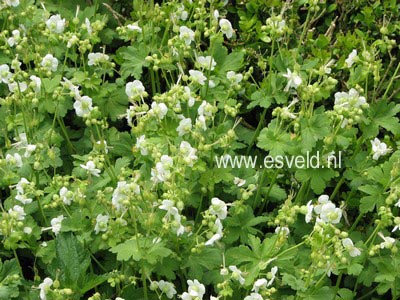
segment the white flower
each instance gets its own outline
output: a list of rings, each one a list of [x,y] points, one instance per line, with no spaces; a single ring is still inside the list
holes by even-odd
[[[275,233],[277,234],[281,234],[285,236],[288,236],[290,232],[289,228],[287,227],[282,227],[278,226],[277,228],[276,226]]]
[[[93,30],[89,19],[87,18],[85,18],[85,23],[86,29],[90,36],[92,34]]]
[[[231,265],[231,266],[227,267],[232,271],[232,278],[239,281],[239,282],[242,286],[245,282],[245,280],[243,276],[242,277],[243,272],[239,270],[236,266]]]
[[[15,205],[13,208],[8,210],[8,212],[10,215],[10,216],[16,220],[21,221],[25,219],[26,214],[23,207],[19,206],[20,205]]]
[[[64,217],[65,216],[61,215],[57,217],[52,219],[50,223],[51,223],[51,229],[55,235],[57,235],[61,229],[61,224]]]
[[[134,82],[128,82],[126,85],[126,87],[125,91],[127,96],[131,99],[135,98],[138,96],[142,98],[143,97],[146,95],[145,89],[141,81],[137,80],[132,81]]]
[[[189,132],[192,128],[192,120],[189,118],[185,118],[181,120],[176,130],[177,131],[179,136],[182,136]]]
[[[71,48],[71,47],[79,42],[79,38],[75,35],[73,35],[68,39],[67,48]]]
[[[140,189],[139,185],[135,183],[131,183],[129,184],[125,181],[119,181],[116,188],[114,189],[112,197],[112,203],[114,207],[115,207],[117,211],[121,211],[125,206],[125,204],[124,203],[129,201],[129,196],[132,191],[136,195],[140,194]]]
[[[336,208],[334,204],[332,202],[328,202],[328,203],[322,205],[321,210],[320,217],[323,222],[335,224],[339,223],[342,215],[342,211],[340,208]]]
[[[314,211],[318,214],[322,213],[321,212],[322,205],[323,205],[330,202],[329,197],[328,195],[321,195],[320,197],[319,195],[318,202],[319,204],[314,207]]]
[[[80,167],[86,170],[92,175],[98,177],[100,176],[100,169],[95,168],[95,163],[93,161],[89,161],[85,164],[87,165],[80,164]]]
[[[189,70],[190,77],[189,77],[191,81],[197,83],[201,85],[204,85],[207,79],[204,75],[203,72],[195,70]]]
[[[393,246],[396,241],[395,239],[390,237],[386,237],[380,232],[378,232],[378,235],[382,238],[384,242],[380,243],[380,248],[383,249],[385,248],[388,249],[392,248]]]
[[[109,56],[107,54],[103,54],[103,53],[98,52],[96,53],[89,53],[88,56],[88,65],[90,66],[94,65],[95,66],[105,62],[109,60]]]
[[[345,109],[364,107],[368,106],[368,104],[365,97],[359,95],[358,91],[356,89],[352,88],[353,89],[350,89],[348,93],[344,92],[339,92],[335,93],[335,99],[334,108],[347,108]]]
[[[10,92],[12,93],[16,92],[20,92],[22,93],[27,90],[27,86],[26,82],[14,82],[12,83],[8,83],[8,87]]]
[[[271,278],[268,282],[267,287],[271,286],[273,283],[275,279],[277,271],[278,271],[278,267],[276,266],[272,267],[271,270],[270,275],[271,273]]]
[[[90,97],[86,96],[83,96],[79,98],[74,102],[73,106],[76,112],[77,116],[82,117],[89,114],[92,109],[93,109],[92,104],[92,100]]]
[[[282,75],[289,80],[284,90],[285,91],[289,91],[290,88],[295,88],[296,90],[298,86],[301,85],[302,81],[301,77],[295,72],[292,73],[290,69],[287,69],[287,73]]]
[[[198,67],[209,70],[214,70],[216,63],[214,59],[210,56],[198,56],[196,60],[196,65],[197,63]]]
[[[398,201],[394,206],[399,207],[400,209],[400,198]]]
[[[155,114],[160,120],[163,119],[166,115],[168,111],[168,107],[163,103],[152,102],[151,107],[151,108],[148,113],[151,114]]]
[[[8,38],[7,42],[10,47],[14,47],[13,46],[18,44],[20,40],[20,31],[16,29],[12,31],[12,37]]]
[[[94,230],[97,235],[99,232],[103,232],[107,230],[107,226],[109,218],[109,216],[107,215],[98,214],[96,218],[96,222]]]
[[[169,282],[163,281],[165,280],[159,280],[161,281],[157,282],[158,287],[161,291],[161,292],[167,296],[167,298],[172,299],[176,293],[177,293],[173,284]]]
[[[30,78],[31,81],[30,85],[33,89],[36,92],[34,93],[39,93],[41,89],[41,79],[38,77],[34,75],[31,75]]]
[[[343,247],[348,251],[351,257],[355,257],[360,255],[361,253],[361,251],[356,247],[354,245],[351,239],[349,238],[345,238],[342,242]]]
[[[202,298],[205,293],[205,286],[195,279],[194,281],[191,280],[187,280],[187,284],[189,285],[188,290],[189,295],[194,298],[197,297],[199,298],[197,299],[202,299]]]
[[[197,160],[198,158],[196,155],[197,149],[191,147],[190,143],[186,142],[187,141],[182,141],[180,145],[180,152],[184,158],[184,160],[189,166],[193,166],[193,162]]]
[[[336,61],[333,59],[332,59],[327,62],[329,63],[326,63],[323,67],[324,73],[327,74],[331,74],[331,67]]]
[[[185,26],[181,26],[179,30],[180,32],[180,36],[179,34],[180,39],[184,41],[187,47],[188,46],[189,46],[194,39],[195,34],[192,30]]]
[[[233,183],[237,186],[240,187],[242,187],[246,182],[247,181],[238,177],[234,177]]]
[[[23,165],[22,159],[20,155],[17,153],[12,154],[14,155],[8,154],[6,156],[6,162],[13,164],[14,164],[19,168],[21,168]]]
[[[256,280],[256,281],[253,285],[252,291],[255,291],[257,294],[260,289],[265,289],[268,285],[268,280],[264,278],[260,279]]]
[[[306,208],[307,210],[305,218],[306,223],[309,223],[310,222],[312,218],[312,214],[314,207],[312,204],[312,200],[311,200],[307,203]]]
[[[386,144],[387,143],[382,142],[377,138],[371,141],[371,142],[373,154],[373,158],[374,160],[378,160],[380,157],[385,155],[391,152],[391,148],[388,148]]]
[[[136,142],[136,146],[140,151],[142,156],[143,155],[147,155],[148,153],[148,149],[146,147],[146,140],[145,135],[141,135],[141,136],[137,138]]]
[[[251,293],[250,295],[245,297],[244,300],[263,300],[263,298],[260,294],[256,293]]]
[[[233,35],[233,31],[232,26],[229,20],[225,19],[221,19],[219,22],[219,25],[221,29],[221,32],[226,35],[226,36],[229,40]]]
[[[72,200],[73,200],[73,193],[69,191],[66,187],[62,187],[59,192],[59,193],[61,199],[65,205],[70,205]]]
[[[217,218],[214,224],[214,226],[213,230],[217,232],[209,239],[209,240],[205,242],[205,246],[209,246],[214,244],[216,241],[220,240],[223,236],[223,226],[220,219]]]
[[[173,161],[172,158],[167,155],[162,155],[159,162],[156,163],[156,167],[151,170],[151,178],[154,183],[163,182],[169,179],[170,175],[170,169],[173,165]]]
[[[70,91],[71,96],[72,96],[77,100],[79,100],[81,98],[79,88],[79,86],[74,85],[71,81],[64,77],[62,82],[61,83],[63,87],[69,89]]]
[[[191,91],[189,87],[185,86],[184,88],[186,95],[187,93],[188,99],[188,106],[191,107],[193,106],[195,102],[195,98],[191,96]]]
[[[23,194],[19,194],[14,198],[24,204],[28,204],[32,202],[32,199],[27,197],[27,196]]]
[[[49,30],[54,33],[58,33],[59,34],[63,32],[65,27],[65,19],[61,19],[61,17],[58,13],[57,15],[53,15],[46,21],[46,25]]]
[[[204,130],[205,132],[207,129],[206,120],[204,116],[202,115],[200,115],[196,120],[196,128],[199,128]]]
[[[44,279],[43,284],[42,282],[39,286],[40,292],[40,298],[41,300],[45,300],[47,299],[46,295],[47,293],[50,289],[53,284],[53,280],[50,278],[48,277]]]
[[[12,73],[10,72],[10,68],[7,64],[3,64],[1,65],[0,66],[0,81],[7,84],[9,83],[9,79],[12,77]]]
[[[30,235],[32,232],[32,228],[30,227],[24,227],[23,230],[25,234]]]
[[[238,85],[242,80],[243,79],[243,75],[239,73],[235,73],[234,71],[228,71],[226,75],[227,79],[234,85]]]
[[[357,50],[355,49],[353,49],[351,53],[349,55],[345,61],[346,64],[348,68],[350,68],[358,57],[357,56]]]
[[[209,103],[204,100],[203,100],[197,111],[199,116],[211,117],[213,113],[213,106]]]
[[[223,201],[218,198],[214,197],[211,201],[211,205],[209,209],[210,213],[217,216],[220,220],[224,220],[227,216],[227,204]]]
[[[164,201],[163,199],[161,206],[160,204],[159,209],[167,211],[166,215],[163,217],[166,218],[168,221],[170,218],[170,216],[175,216],[180,213],[179,212],[177,208],[176,209],[175,204],[172,200],[166,199]]]
[[[44,68],[48,71],[52,71],[53,72],[57,71],[58,63],[58,62],[57,58],[53,57],[53,55],[52,54],[48,54],[42,59],[41,66]]]
[[[131,24],[127,25],[127,29],[134,32],[142,33],[142,28],[140,27],[135,23],[133,24]]]
[[[28,144],[26,147],[26,150],[24,154],[24,158],[25,156],[26,158],[30,157],[32,153],[36,150],[36,145],[32,144]]]

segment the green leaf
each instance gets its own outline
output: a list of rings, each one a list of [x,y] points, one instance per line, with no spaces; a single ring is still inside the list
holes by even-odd
[[[272,157],[276,157],[279,155],[283,155],[286,153],[290,152],[293,146],[291,139],[289,134],[281,131],[278,127],[276,120],[272,120],[267,128],[262,129],[259,135],[257,145],[261,149],[269,151],[269,153]]]
[[[117,260],[120,261],[127,261],[132,258],[133,260],[138,261],[142,258],[142,256],[139,250],[138,246],[138,242],[134,239],[131,239],[111,248],[110,251],[113,253],[117,254]]]
[[[334,296],[335,298],[335,293],[333,288],[326,286],[322,287],[322,288],[311,291],[304,296],[305,297],[300,299],[309,300],[333,300]]]
[[[283,284],[288,285],[294,290],[305,291],[305,282],[299,278],[297,278],[293,275],[287,273],[283,273],[282,280]]]
[[[310,118],[304,118],[300,120],[301,131],[302,141],[302,151],[304,152],[311,151],[315,146],[317,141],[323,138],[328,135],[330,131],[329,128],[330,124],[328,119],[321,109],[317,109],[314,115]]]
[[[317,194],[321,194],[323,192],[327,185],[328,181],[337,176],[337,172],[329,168],[310,168],[308,169],[304,169],[296,171],[295,176],[295,177],[303,183],[310,181],[311,187],[313,191]]]
[[[72,232],[61,232],[57,235],[56,242],[56,255],[59,268],[61,272],[61,278],[63,282],[66,286],[71,287],[76,289],[81,286],[85,281],[87,268],[89,267],[90,262],[90,258],[89,253],[77,239]]]
[[[352,264],[348,266],[347,271],[349,275],[352,275],[357,276],[361,273],[363,269],[363,265],[362,265],[358,263],[352,263]]]
[[[149,49],[144,45],[139,43],[126,47],[121,47],[117,52],[118,56],[120,56],[123,60],[121,66],[121,77],[124,79],[132,75],[135,79],[139,80],[143,71],[143,67],[147,67],[149,64],[145,59],[149,53]]]
[[[352,300],[354,299],[354,295],[352,291],[348,289],[344,288],[340,289],[339,288],[338,294],[340,298],[337,299],[346,300]]]

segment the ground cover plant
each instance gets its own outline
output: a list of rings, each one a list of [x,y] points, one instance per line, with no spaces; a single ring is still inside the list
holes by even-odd
[[[230,299],[234,300],[299,299],[400,299],[400,256],[398,252],[400,193],[399,119],[400,103],[399,61],[400,7],[396,0],[366,1],[287,0],[201,1],[58,1],[0,0],[0,239],[0,299],[126,299]]]

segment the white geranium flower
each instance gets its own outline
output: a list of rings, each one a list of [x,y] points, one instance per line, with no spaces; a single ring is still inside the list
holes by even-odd
[[[227,216],[227,204],[223,201],[216,197],[213,197],[211,201],[211,205],[209,209],[210,213],[217,216],[220,220],[224,220]]]
[[[197,111],[199,116],[211,117],[213,114],[213,106],[209,103],[204,100],[203,100]]]
[[[52,54],[48,54],[42,59],[41,66],[44,68],[48,71],[52,71],[53,72],[57,71],[58,63],[58,62],[57,58],[53,57],[53,55]]]
[[[23,230],[25,234],[30,235],[32,232],[32,228],[30,227],[24,227]]]
[[[172,299],[177,292],[175,289],[174,285],[171,283],[163,280],[159,280],[161,281],[157,282],[158,287],[161,291],[161,292],[167,296],[167,298]]]
[[[322,204],[321,210],[320,217],[323,222],[335,224],[339,223],[342,215],[342,211],[340,208],[336,208],[334,204],[331,202],[330,202],[323,205]]]
[[[101,176],[100,175],[101,170],[96,168],[95,163],[93,161],[89,161],[85,164],[87,165],[80,164],[80,167],[86,170],[92,175],[97,177]]]
[[[8,210],[9,215],[14,219],[20,221],[24,220],[26,215],[24,208],[18,205],[14,205],[14,207]]]
[[[354,63],[358,57],[357,54],[357,50],[355,49],[353,49],[351,53],[349,55],[345,61],[346,64],[349,69]]]
[[[368,106],[368,104],[365,97],[359,95],[358,91],[356,89],[352,88],[353,89],[350,89],[348,93],[344,92],[339,92],[335,93],[335,102],[334,104],[335,108],[347,108],[345,109],[364,107]]]
[[[202,299],[204,294],[205,294],[205,286],[202,284],[196,279],[193,281],[191,280],[187,280],[188,288],[188,292],[190,296],[194,298],[197,297],[199,298],[197,299]]]
[[[266,288],[268,285],[268,280],[264,278],[260,279],[256,280],[256,281],[253,285],[252,292],[253,290],[256,294],[261,289],[266,289]]]
[[[374,160],[378,160],[381,156],[385,156],[387,154],[391,152],[391,148],[388,148],[386,144],[387,143],[382,142],[377,138],[371,141],[371,142],[373,154],[373,158]]]
[[[193,97],[192,97],[190,88],[186,86],[184,88],[186,95],[187,93],[188,99],[188,107],[192,107],[193,106],[195,102],[195,98]]]
[[[52,219],[50,223],[51,223],[51,229],[56,236],[60,231],[61,229],[61,224],[65,217],[62,215],[61,215],[57,217]]]
[[[8,86],[9,90],[11,93],[20,92],[22,93],[26,91],[28,86],[27,87],[27,83],[22,81],[23,82],[18,82],[8,83]]]
[[[197,160],[198,158],[196,155],[197,149],[191,147],[190,143],[186,142],[187,141],[182,141],[180,145],[180,152],[184,158],[184,160],[189,166],[193,166],[193,162]]]
[[[142,156],[143,155],[147,155],[148,153],[148,149],[146,147],[146,140],[145,135],[142,135],[138,137],[136,141],[136,146],[140,151]]]
[[[34,75],[31,75],[30,78],[31,82],[30,85],[35,92],[35,93],[39,93],[41,89],[41,79],[38,77]]]
[[[61,17],[58,13],[57,15],[53,15],[46,21],[46,25],[49,30],[53,33],[57,33],[59,34],[63,32],[65,27],[65,19],[61,19]]]
[[[200,56],[196,58],[196,63],[199,68],[202,68],[208,70],[214,70],[216,65],[216,63],[214,59],[210,56]]]
[[[272,267],[270,272],[271,276],[271,278],[268,282],[267,287],[271,286],[273,283],[275,279],[278,269],[278,268],[279,267],[275,266],[273,267]]]
[[[26,147],[26,150],[24,154],[24,158],[25,156],[26,158],[30,157],[32,153],[36,150],[36,145],[32,144],[28,144]]]
[[[205,242],[205,246],[212,246],[216,241],[220,240],[223,236],[223,226],[220,219],[217,218],[214,224],[214,226],[213,230],[217,232],[209,239],[209,240]]]
[[[156,115],[160,120],[164,118],[166,115],[168,111],[168,108],[165,103],[161,103],[153,102],[152,101],[151,108],[148,113]]]
[[[231,24],[229,20],[225,19],[221,19],[219,22],[219,25],[221,29],[221,32],[229,39],[233,36],[233,32],[234,32]]]
[[[76,112],[77,116],[82,117],[89,114],[92,109],[93,109],[92,104],[92,100],[90,97],[86,96],[83,96],[79,98],[74,102],[73,106]]]
[[[50,278],[48,277],[44,279],[43,284],[42,282],[39,286],[40,291],[40,295],[39,295],[41,300],[47,300],[46,294],[47,294],[53,284],[53,280]]]
[[[294,88],[297,89],[297,87],[301,85],[302,81],[302,78],[295,72],[292,73],[290,69],[287,69],[287,73],[282,75],[289,80],[284,90],[285,91],[289,91],[290,88]]]
[[[314,208],[314,211],[318,214],[322,213],[321,212],[321,209],[323,205],[328,203],[330,202],[329,197],[329,196],[324,194],[324,195],[319,196],[318,201],[318,206],[317,204]]]
[[[106,215],[99,214],[96,218],[96,222],[94,230],[97,235],[99,232],[103,232],[107,231],[107,228],[109,217],[110,216]]]
[[[179,212],[177,208],[176,209],[175,204],[172,200],[166,199],[164,201],[163,199],[161,206],[160,204],[159,209],[164,210],[167,212],[165,216],[163,217],[166,218],[168,221],[170,218],[170,216],[175,216],[179,214]]]
[[[396,241],[397,240],[391,237],[386,237],[380,232],[378,232],[378,234],[383,240],[382,244],[381,242],[380,244],[380,248],[382,249],[386,248],[387,249],[391,249]]]
[[[185,42],[186,46],[189,46],[194,39],[195,34],[192,30],[185,26],[181,26],[179,30],[180,32],[179,38]]]
[[[235,266],[232,265],[228,267],[232,272],[232,278],[238,281],[242,286],[245,282],[245,280],[243,276],[243,272],[240,270]]]
[[[233,182],[236,186],[241,187],[246,184],[246,180],[242,179],[238,177],[234,177],[234,178]]]
[[[146,93],[145,89],[141,81],[137,80],[132,81],[134,82],[128,82],[126,85],[126,87],[125,91],[127,96],[131,99],[133,99],[139,96],[140,97],[142,98],[145,97]]]
[[[133,24],[131,24],[127,25],[127,29],[134,32],[142,33],[142,28],[140,27],[135,23]]]
[[[159,162],[156,163],[156,167],[151,170],[151,174],[152,178],[151,178],[154,183],[163,182],[169,179],[170,175],[170,170],[173,166],[173,162],[172,158],[167,155],[162,155]]]
[[[197,83],[201,85],[204,85],[207,79],[204,75],[203,72],[195,70],[189,70],[190,77],[189,77],[191,81]]]
[[[263,300],[263,298],[260,294],[256,293],[251,293],[250,295],[245,297],[244,300]]]
[[[237,73],[233,71],[228,71],[226,75],[227,79],[234,85],[238,85],[242,80],[243,79],[243,75],[239,73]]]
[[[85,23],[86,29],[90,36],[92,34],[93,30],[89,19],[87,18],[85,18]]]
[[[14,164],[19,168],[21,168],[23,166],[22,157],[17,153],[12,154],[14,155],[8,154],[6,156],[6,162],[13,164]]]
[[[7,64],[3,64],[1,65],[0,66],[0,82],[2,82],[8,84],[11,77],[12,77],[12,73],[10,72],[10,68]]]
[[[20,35],[20,31],[17,29],[16,29],[12,31],[12,37],[8,38],[7,41],[7,42],[10,47],[14,47],[13,46],[18,44],[21,38]]]
[[[348,251],[351,257],[355,257],[360,255],[361,253],[361,251],[356,247],[354,245],[351,239],[349,238],[345,238],[342,242],[343,247]]]
[[[59,193],[61,199],[65,205],[70,205],[72,200],[73,200],[73,193],[69,191],[66,187],[62,187],[59,192]]]
[[[17,194],[15,198],[15,199],[19,201],[23,204],[28,204],[32,202],[32,199],[27,197],[25,194]]]
[[[177,131],[179,136],[182,136],[186,134],[187,133],[189,133],[192,128],[192,120],[189,118],[185,118],[181,120],[176,130]]]
[[[91,66],[93,65],[96,66],[109,60],[109,56],[107,54],[103,54],[103,53],[98,52],[96,53],[89,53],[88,56],[88,65]]]
[[[206,120],[204,116],[202,115],[201,115],[197,117],[195,126],[197,127],[195,128],[199,128],[205,131],[207,130]]]
[[[285,236],[288,236],[290,234],[290,230],[289,228],[284,226],[285,227],[282,227],[278,226],[277,228],[276,226],[275,233],[277,234],[281,234]]]
[[[310,222],[312,218],[312,214],[314,207],[312,204],[312,200],[311,200],[307,203],[306,208],[307,210],[305,218],[306,223],[309,223]]]

